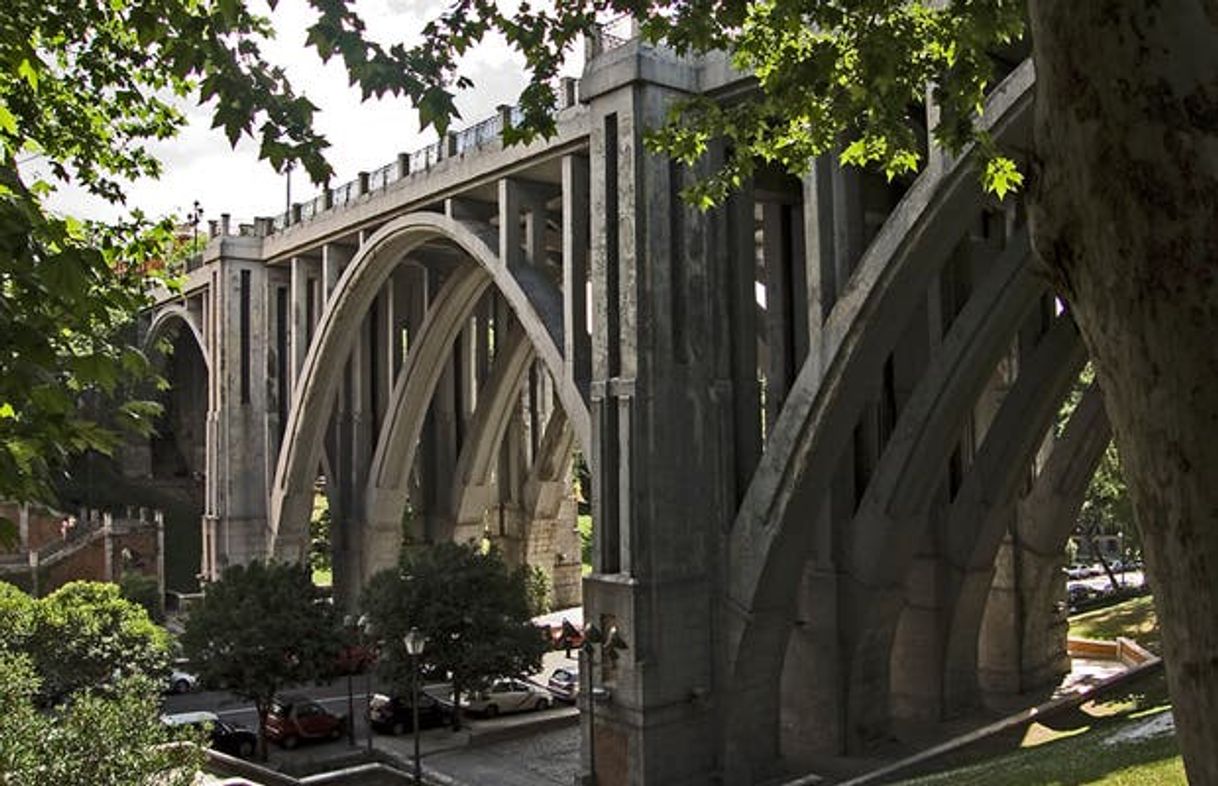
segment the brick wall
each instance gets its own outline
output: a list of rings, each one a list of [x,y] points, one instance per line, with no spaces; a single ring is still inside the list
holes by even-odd
[[[84,546],[48,566],[42,567],[39,585],[39,595],[46,595],[65,584],[75,580],[106,581],[105,562],[104,537],[99,533]]]
[[[64,514],[55,511],[38,505],[29,505],[29,525],[28,536],[30,549],[39,549],[62,538],[61,529],[61,522]],[[0,502],[0,516],[8,519],[17,524],[20,520],[20,505],[10,502]],[[15,553],[23,550],[18,546],[11,549],[6,549],[1,553]]]

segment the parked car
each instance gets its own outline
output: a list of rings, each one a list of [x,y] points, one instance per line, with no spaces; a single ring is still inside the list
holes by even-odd
[[[368,716],[370,725],[375,731],[397,735],[413,730],[413,720],[412,701],[409,695],[392,697],[379,693],[373,695],[369,702]],[[420,693],[419,702],[419,729],[443,726],[451,720],[452,710],[451,706],[426,693]]]
[[[1068,587],[1067,592],[1067,600],[1071,610],[1076,609],[1079,605],[1087,602],[1097,595],[1096,591],[1086,585],[1080,584],[1076,584]]]
[[[234,756],[247,759],[252,757],[257,747],[257,736],[255,732],[244,726],[222,720],[215,712],[195,711],[164,715],[161,720],[170,727],[190,726],[207,731],[210,741],[209,748]]]
[[[165,688],[166,692],[177,694],[181,694],[194,691],[198,686],[198,677],[175,666],[169,673],[166,679]]]
[[[273,700],[266,722],[267,738],[287,749],[295,748],[302,741],[340,738],[346,729],[347,721],[346,716],[333,714],[315,701],[299,695],[284,695]]]
[[[574,702],[579,692],[579,672],[577,666],[562,666],[554,669],[548,680],[548,688],[557,700],[569,702]]]
[[[551,704],[551,696],[546,690],[519,679],[502,679],[496,681],[487,689],[462,698],[461,706],[471,712],[491,717],[504,714],[526,711],[548,709]]]

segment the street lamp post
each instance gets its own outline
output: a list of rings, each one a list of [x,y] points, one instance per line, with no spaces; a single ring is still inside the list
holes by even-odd
[[[588,711],[589,745],[589,774],[588,785],[593,786],[597,783],[595,742],[595,706],[599,703],[608,703],[612,692],[607,687],[595,685],[593,672],[596,664],[595,654],[596,649],[600,649],[602,664],[607,660],[614,663],[619,656],[619,651],[628,648],[616,625],[609,628],[607,634],[602,632],[593,622],[584,627],[584,640],[580,648],[581,661],[580,665],[581,679],[587,686],[585,705]],[[586,671],[586,682],[583,675]]]
[[[353,696],[353,669],[350,660],[351,652],[348,648],[346,662],[347,697],[348,701],[348,738],[349,746],[354,748],[356,744],[355,737],[355,726]],[[358,634],[358,622],[352,615],[348,614],[343,617],[343,627],[346,634],[346,645],[349,649]]]
[[[426,637],[421,634],[416,627],[412,627],[403,640],[407,652],[412,659],[413,682],[412,689],[412,722],[414,749],[414,784],[422,784],[420,749],[419,707],[419,679],[420,675],[419,658],[423,654],[426,643]]]
[[[191,211],[188,215],[192,228],[192,246],[191,255],[198,254],[198,246],[197,242],[198,228],[203,212],[202,208],[198,200],[194,200]]]
[[[375,628],[369,617],[365,614],[360,616],[358,624],[362,634],[362,641],[367,653],[371,656],[375,649]],[[368,720],[366,751],[370,756],[373,749],[373,733],[370,721],[371,685],[371,667],[369,666],[365,671],[365,714]]]

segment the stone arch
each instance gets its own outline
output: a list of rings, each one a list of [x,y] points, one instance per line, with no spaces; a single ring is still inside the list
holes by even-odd
[[[834,465],[851,435],[863,402],[857,392],[866,386],[873,371],[864,360],[883,356],[894,344],[930,280],[959,238],[950,228],[963,226],[983,208],[974,155],[966,155],[923,173],[905,195],[870,246],[824,324],[819,350],[810,353],[790,390],[728,538],[728,588],[725,621],[729,666],[734,685],[729,757],[740,763],[771,760],[777,755],[770,721],[777,713],[777,682],[792,622],[793,592],[816,539],[797,514],[801,511],[819,512],[830,478],[825,469]],[[998,139],[1010,139],[1027,133],[1033,73],[1030,61],[1021,65],[994,91],[981,124]]]
[[[184,304],[174,304],[158,310],[152,319],[146,331],[141,347],[147,352],[153,348],[157,339],[176,321],[184,323],[190,332],[203,359],[209,375],[211,371],[211,359],[201,330],[195,317]]]
[[[518,328],[509,332],[504,350],[497,353],[490,376],[479,398],[478,405],[468,428],[471,436],[463,446],[454,471],[452,498],[453,523],[458,540],[465,540],[465,535],[476,536],[474,532],[465,532],[462,528],[476,521],[480,529],[483,514],[489,505],[490,480],[497,451],[501,445],[509,423],[508,414],[517,401],[530,364],[535,356],[531,343],[525,339]]]
[[[963,639],[976,636],[978,672],[982,690],[1019,690],[1063,671],[1066,655],[1060,646],[1067,623],[1063,614],[1048,620],[1047,615],[1064,596],[1064,545],[1071,533],[1093,474],[1112,438],[1099,387],[1094,385],[1086,391],[1028,495],[1019,501],[1016,551],[1023,557],[1019,563],[1022,585],[1032,589],[1021,603],[1039,613],[1026,613],[1016,632],[1022,637],[1019,660],[1013,666],[1018,670],[1017,681],[997,679],[1003,653],[992,646],[992,640],[1002,640],[993,626],[1003,623],[996,608],[993,588],[979,621],[965,620],[977,628],[974,634],[963,623],[956,635]]]
[[[962,413],[970,412],[1023,320],[1042,295],[1044,286],[1030,271],[1030,243],[1023,227],[991,266],[988,275],[958,315],[903,410],[851,524],[844,568],[850,579],[843,601],[861,613],[844,630],[842,646],[847,668],[847,714],[855,726],[881,727],[889,720],[889,662],[894,638],[905,603],[906,580],[917,546],[929,525],[928,514],[944,468],[964,426]]]
[[[335,400],[338,378],[332,371],[343,363],[353,347],[360,321],[374,298],[403,257],[431,241],[448,242],[460,248],[472,261],[444,287],[462,285],[461,291],[451,290],[454,300],[493,283],[505,298],[554,379],[559,399],[577,423],[577,432],[586,439],[589,432],[588,410],[572,381],[563,377],[561,292],[541,272],[524,266],[508,268],[496,253],[497,233],[490,225],[457,220],[439,213],[417,212],[389,221],[368,239],[344,271],[319,321],[295,390],[271,492],[268,551],[281,558],[300,559],[306,540],[302,528],[307,516],[306,500],[311,492],[309,476],[315,471],[324,435],[323,427]],[[390,449],[397,410],[404,406],[399,387],[404,390],[409,380],[403,372],[397,382],[376,453],[385,455]],[[370,485],[390,475],[393,469],[383,458],[370,475]]]
[[[400,535],[400,524],[409,496],[409,484],[420,438],[431,402],[455,342],[491,282],[491,278],[475,265],[464,265],[450,275],[431,305],[394,386],[386,412],[386,418],[378,436],[363,497],[364,503],[361,573],[365,577],[395,563]]]
[[[177,476],[194,475],[198,477],[207,470],[206,426],[209,405],[211,368],[211,360],[194,314],[182,303],[174,303],[158,310],[145,331],[141,345],[143,349],[171,380],[171,389],[158,395],[167,408],[157,421],[168,419],[169,426],[159,425],[150,440],[149,454],[146,458],[149,464],[146,474],[159,476],[172,464],[178,464],[177,469],[168,471]],[[156,350],[157,341],[172,329],[184,325],[186,329],[177,331],[174,352],[163,354]],[[170,458],[159,450],[171,443]],[[190,381],[183,387],[178,375],[185,375]],[[184,409],[195,413],[195,417],[184,419]]]
[[[575,528],[563,529],[562,523],[577,518],[576,501],[571,495],[569,483],[575,438],[571,422],[562,408],[556,408],[552,413],[535,455],[525,487],[525,514],[529,522],[526,534],[526,562],[535,563],[527,558],[529,554],[552,553],[553,561],[549,571],[554,601],[557,607],[577,605],[582,601],[582,568],[579,533]],[[544,537],[547,533],[552,539],[549,548],[544,547]],[[547,528],[542,522],[554,522]]]
[[[977,637],[994,573],[994,565],[1013,507],[1034,456],[1087,356],[1071,317],[1063,313],[1056,320],[1025,364],[1000,408],[948,512],[944,547],[949,573],[944,599],[948,623],[945,639],[943,698],[947,708],[966,706],[974,700],[977,677]]]

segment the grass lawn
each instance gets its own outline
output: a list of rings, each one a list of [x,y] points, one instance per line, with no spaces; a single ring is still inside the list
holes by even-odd
[[[1107,608],[1078,615],[1070,619],[1069,635],[1073,637],[1106,640],[1113,640],[1119,636],[1132,639],[1142,646],[1156,653],[1161,653],[1161,638],[1152,596],[1146,595]]]
[[[1018,735],[996,738],[931,763],[924,770],[938,770],[900,783],[910,786],[936,786],[942,784],[985,784],[989,786],[1081,786],[1086,783],[1109,786],[1175,786],[1187,783],[1174,734],[1138,735],[1113,744],[1112,736],[1136,730],[1171,709],[1164,676],[1161,671],[1076,708],[1034,723]],[[1155,652],[1160,652],[1160,634],[1151,596],[1145,596],[1071,618],[1069,636],[1105,640],[1126,637]]]
[[[1052,716],[1028,727],[1022,734],[992,740],[971,751],[964,751],[933,766],[940,771],[900,782],[906,786],[936,786],[950,784],[985,784],[989,786],[1080,786],[1084,784],[1103,784],[1107,786],[1179,786],[1187,783],[1175,738],[1171,733],[1153,735],[1137,733],[1149,724],[1166,721],[1164,714],[1169,711],[1165,677],[1159,672],[1072,710]]]
[[[1104,784],[1108,786],[1179,786],[1187,783],[1174,736],[1169,734],[1141,740],[1110,744],[1111,737],[1117,732],[1143,724],[1168,710],[1159,709],[1148,714],[1136,713],[1119,722],[1100,724],[1085,732],[949,771],[901,782],[907,786],[929,786],[943,784],[984,784],[988,786],[1072,786],[1086,784]]]

